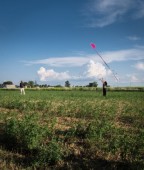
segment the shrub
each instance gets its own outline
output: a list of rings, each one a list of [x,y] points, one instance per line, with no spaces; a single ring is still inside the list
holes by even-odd
[[[17,120],[17,119],[13,117],[12,119],[8,120],[5,127],[6,135],[6,139],[12,142],[11,144],[13,145],[13,146],[18,144],[21,148],[31,150],[38,148],[39,146],[42,142],[45,136],[50,134],[48,128],[41,127],[39,124],[38,120],[38,116],[36,115],[27,115],[22,119],[24,120]]]
[[[37,164],[41,166],[42,165],[50,164],[54,164],[62,158],[62,151],[58,143],[55,139],[52,139],[48,144],[44,146],[44,145],[40,147],[40,148],[37,154],[35,159],[36,163]]]

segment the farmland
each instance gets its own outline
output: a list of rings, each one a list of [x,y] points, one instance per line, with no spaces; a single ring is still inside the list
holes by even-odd
[[[83,91],[83,90],[74,91],[62,90],[64,91],[44,90],[26,90],[26,95],[20,95],[19,90],[0,90],[0,169],[103,169],[136,169],[140,170],[144,168],[144,115],[144,92],[136,91],[108,91],[107,97],[103,97],[101,90],[96,91],[92,90]]]

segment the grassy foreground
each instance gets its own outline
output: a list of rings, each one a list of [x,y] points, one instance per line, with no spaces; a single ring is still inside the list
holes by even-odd
[[[117,92],[109,91],[106,98],[103,97],[101,91],[42,91],[44,90],[26,91],[26,96],[21,96],[19,91],[1,90],[0,93],[0,169],[12,169],[16,170],[23,169],[31,170],[32,169],[109,169],[107,170],[116,169],[127,169],[140,170],[144,169],[144,97],[144,92]]]

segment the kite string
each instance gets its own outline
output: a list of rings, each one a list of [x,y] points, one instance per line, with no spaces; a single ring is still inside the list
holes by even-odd
[[[111,70],[109,66],[102,57],[98,52],[96,49],[96,51],[97,53],[103,61],[106,66]]]
[[[109,66],[98,52],[96,49],[96,52],[100,58],[101,58],[104,63],[113,74],[116,80],[118,81],[118,79],[114,73]],[[95,47],[97,46],[93,43],[90,44],[93,49],[97,48]]]
[[[114,73],[109,66],[102,57],[98,52],[96,49],[96,52],[102,60],[104,63],[113,74],[117,81],[118,81],[118,79]]]

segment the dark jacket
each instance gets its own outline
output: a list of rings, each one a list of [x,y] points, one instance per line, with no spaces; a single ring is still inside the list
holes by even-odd
[[[20,88],[24,88],[24,86],[23,82],[20,82]]]

